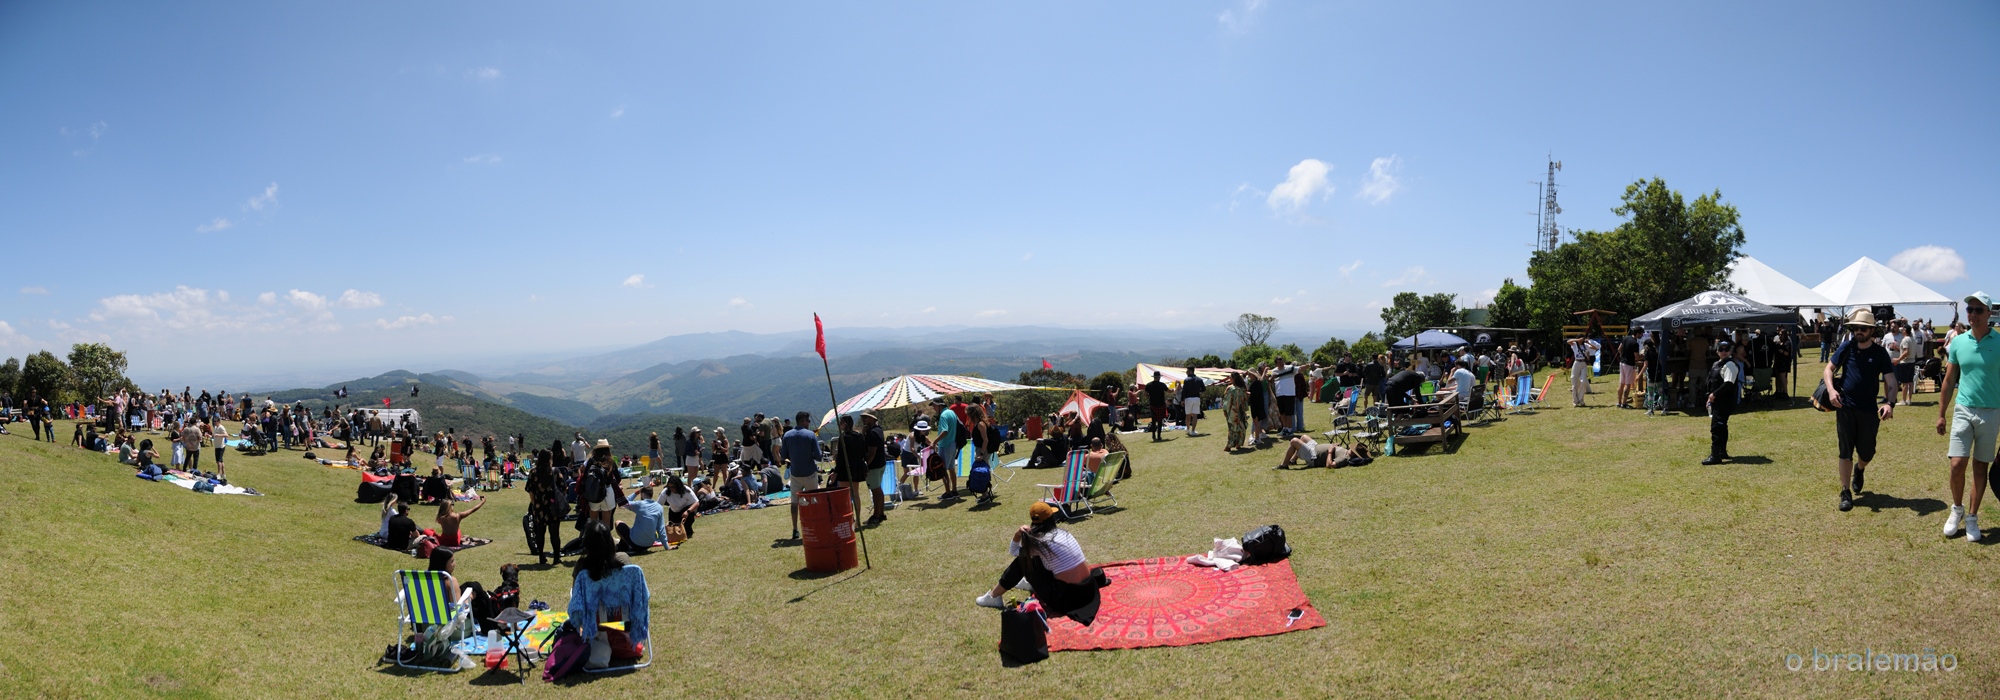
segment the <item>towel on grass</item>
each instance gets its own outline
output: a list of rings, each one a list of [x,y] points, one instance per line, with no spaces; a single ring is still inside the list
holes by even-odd
[[[455,552],[492,543],[491,539],[461,536],[462,542],[461,546],[439,548]],[[360,541],[379,548],[386,548],[387,540],[373,533],[352,537],[353,541]],[[415,557],[415,549],[411,547],[403,552]]]

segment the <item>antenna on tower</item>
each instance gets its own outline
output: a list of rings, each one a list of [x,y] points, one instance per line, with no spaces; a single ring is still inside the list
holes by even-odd
[[[1554,174],[1562,169],[1562,162],[1553,160],[1552,155],[1548,163],[1547,180],[1542,184],[1541,191],[1542,207],[1538,221],[1537,249],[1543,251],[1552,251],[1559,244],[1560,230],[1556,222],[1556,215],[1562,211],[1557,202],[1557,187]]]

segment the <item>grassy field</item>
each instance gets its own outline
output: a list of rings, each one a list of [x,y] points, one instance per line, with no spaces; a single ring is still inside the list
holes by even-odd
[[[461,697],[557,695],[733,697],[1806,696],[1974,697],[2000,694],[1995,549],[1938,536],[1946,499],[1943,440],[1932,433],[1933,393],[1886,424],[1866,495],[1852,513],[1837,513],[1831,418],[1804,408],[1750,412],[1735,419],[1734,464],[1705,468],[1706,419],[1564,405],[1469,430],[1462,445],[1341,470],[1273,471],[1279,452],[1224,456],[1220,434],[1151,444],[1134,435],[1135,478],[1116,488],[1124,509],[1070,525],[1094,562],[1189,553],[1267,522],[1287,527],[1301,584],[1331,624],[1318,630],[1183,648],[1063,653],[1028,668],[1002,668],[996,655],[997,615],[970,602],[1005,566],[1005,539],[1051,472],[1027,472],[1000,487],[999,505],[907,506],[867,533],[874,569],[827,578],[801,577],[802,551],[773,543],[790,531],[784,508],[708,517],[686,548],[640,557],[654,591],[653,632],[661,660],[643,672],[582,679],[580,689],[493,674],[417,675],[374,664],[392,634],[392,571],[418,561],[349,540],[376,527],[376,507],[352,503],[357,473],[314,465],[293,452],[230,461],[232,481],[272,494],[263,498],[201,495],[136,479],[110,458],[13,436],[0,437],[0,470],[9,476],[0,507],[9,556],[0,557],[0,697]],[[500,564],[524,561],[524,597],[565,603],[570,570],[533,567],[518,528],[525,497],[514,489],[467,522],[467,532],[496,542],[461,554],[461,578],[495,582]],[[1953,653],[1957,670],[1926,673],[1813,670],[1813,652]],[[1787,654],[1801,654],[1804,670],[1787,670]],[[1602,379],[1592,404],[1611,403]]]

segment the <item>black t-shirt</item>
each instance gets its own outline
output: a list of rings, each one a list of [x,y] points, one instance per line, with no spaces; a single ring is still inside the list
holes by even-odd
[[[876,425],[863,432],[863,450],[872,450],[873,457],[867,460],[867,468],[872,469],[885,468],[888,457],[887,442],[884,430],[880,425]],[[863,455],[870,454],[864,451]]]
[[[1150,405],[1162,405],[1166,403],[1167,389],[1166,385],[1162,382],[1156,379],[1144,385],[1148,400]]]
[[[1182,399],[1193,398],[1200,398],[1205,387],[1205,381],[1191,374],[1182,384],[1180,391],[1180,396]]]
[[[1393,400],[1399,400],[1407,393],[1418,390],[1425,380],[1423,375],[1413,370],[1405,369],[1390,377],[1387,383],[1387,394]]]
[[[1361,369],[1361,375],[1364,381],[1372,385],[1379,384],[1386,375],[1386,367],[1379,362],[1368,362],[1363,365]]]
[[[1641,352],[1641,356],[1646,366],[1646,373],[1649,380],[1656,382],[1666,382],[1667,370],[1657,347],[1646,347]]]
[[[417,530],[417,524],[406,515],[398,514],[391,517],[388,524],[388,531],[386,547],[391,549],[402,550],[408,548],[413,535]]]
[[[865,479],[867,467],[866,452],[866,440],[860,432],[845,432],[840,435],[840,449],[836,466],[840,469],[843,480],[858,481]]]
[[[1839,347],[1831,361],[1841,375],[1836,380],[1843,406],[1873,410],[1883,374],[1893,371],[1894,365],[1888,352],[1879,341],[1872,341],[1868,348],[1862,348],[1850,340]]]
[[[1633,336],[1629,336],[1621,343],[1620,350],[1620,359],[1623,364],[1635,365],[1639,364],[1639,357],[1641,349],[1640,344],[1637,338]]]

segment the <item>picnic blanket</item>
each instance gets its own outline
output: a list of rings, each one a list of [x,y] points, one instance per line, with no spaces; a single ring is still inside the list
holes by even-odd
[[[473,537],[461,535],[462,545],[451,547],[441,546],[437,548],[455,552],[492,543],[491,539]],[[387,540],[372,533],[353,537],[353,541],[360,541],[379,548],[386,548]],[[415,556],[415,548],[403,550],[408,555]]]
[[[197,483],[206,480],[190,473],[178,470],[173,470],[152,480],[158,482],[167,483],[187,489],[195,492]],[[214,486],[212,493],[223,495],[235,495],[262,496],[265,495],[253,489],[234,485],[218,485]]]
[[[524,646],[542,654],[548,653],[555,634],[569,618],[568,612],[560,610],[544,610],[535,612],[535,619],[527,623],[528,627],[523,636]],[[599,628],[625,630],[625,623],[621,621],[600,622]]]
[[[1052,618],[1047,637],[1050,651],[1117,649],[1191,645],[1231,639],[1280,634],[1320,627],[1328,624],[1302,592],[1288,560],[1268,564],[1238,566],[1228,571],[1188,564],[1183,556],[1117,562],[1103,565],[1111,584],[1100,591],[1101,606],[1093,624],[1087,628],[1067,618]],[[1299,619],[1288,621],[1293,610],[1300,611]]]

